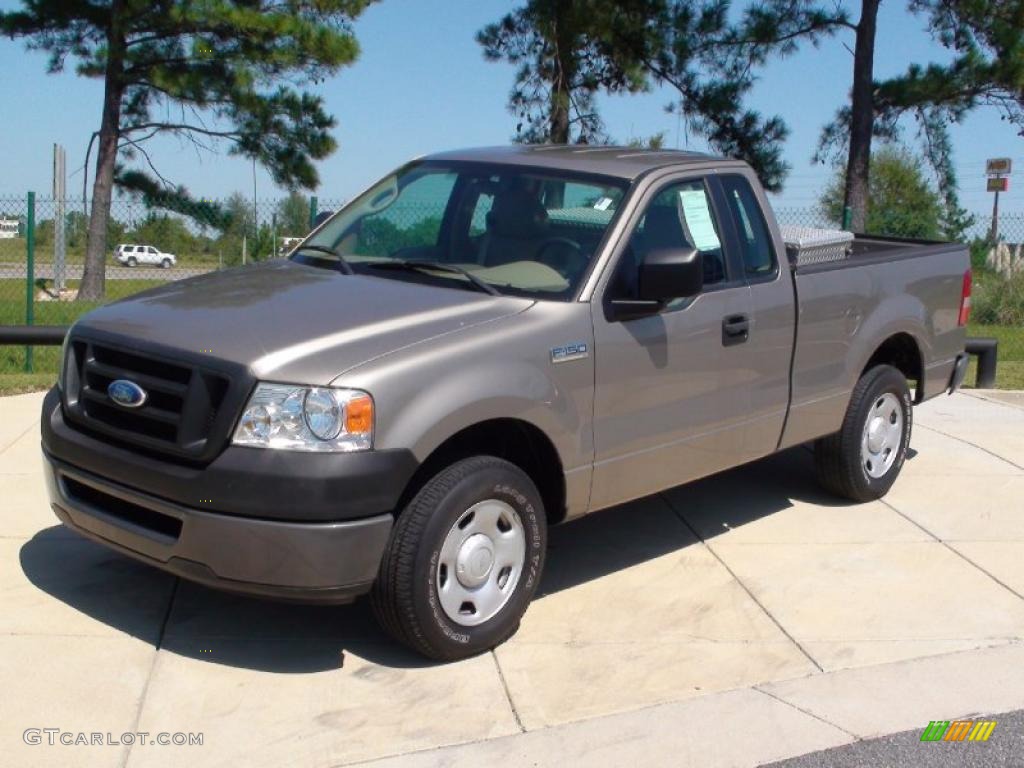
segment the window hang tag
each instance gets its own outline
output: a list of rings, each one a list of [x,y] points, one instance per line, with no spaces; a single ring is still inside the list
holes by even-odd
[[[715,229],[714,219],[710,210],[709,201],[703,188],[695,190],[680,190],[679,194],[684,220],[695,248],[701,251],[707,251],[720,249],[721,245]]]

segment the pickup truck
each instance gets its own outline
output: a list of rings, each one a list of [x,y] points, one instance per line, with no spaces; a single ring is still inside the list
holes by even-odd
[[[816,261],[787,246],[754,172],[742,162],[682,152],[595,147],[517,147],[439,153],[411,162],[380,181],[314,230],[287,258],[170,283],[88,313],[67,334],[58,384],[43,401],[42,442],[51,507],[63,524],[119,552],[212,587],[273,598],[342,603],[368,593],[379,623],[395,638],[428,657],[449,661],[490,649],[514,634],[542,576],[548,527],[812,441],[821,482],[840,496],[862,502],[885,495],[901,471],[911,435],[912,405],[957,388],[963,377],[971,281],[965,246],[856,236],[838,258]]]

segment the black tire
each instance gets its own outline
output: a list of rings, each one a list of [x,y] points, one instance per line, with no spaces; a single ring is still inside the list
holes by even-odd
[[[127,260],[126,265],[133,268],[137,266],[138,263],[135,257],[129,257]]]
[[[540,495],[528,475],[509,462],[491,456],[478,456],[459,461],[441,471],[426,483],[398,515],[371,596],[371,605],[380,625],[399,642],[431,659],[449,661],[465,658],[493,648],[514,634],[537,588],[542,572],[547,541],[546,518]],[[437,589],[437,562],[445,537],[468,508],[485,499],[498,499],[510,505],[519,517],[525,535],[526,560],[518,580],[507,603],[490,619],[476,626],[466,626],[452,621],[441,606]]]
[[[897,369],[888,365],[878,365],[864,373],[854,388],[840,432],[818,439],[815,444],[815,461],[819,482],[829,491],[858,502],[866,502],[880,498],[888,492],[898,476],[906,457],[912,430],[912,406],[909,388],[905,376]],[[871,477],[862,458],[862,438],[872,409],[887,392],[895,396],[902,412],[902,433],[894,460],[880,477]]]
[[[165,269],[169,269],[172,265],[170,259],[164,258],[161,262],[161,268]]]

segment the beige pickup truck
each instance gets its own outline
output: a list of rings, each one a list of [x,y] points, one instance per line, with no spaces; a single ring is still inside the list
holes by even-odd
[[[277,598],[342,603],[368,593],[383,628],[432,659],[455,659],[490,649],[514,633],[541,579],[549,526],[806,443],[813,443],[821,480],[830,490],[859,502],[883,496],[896,480],[909,447],[913,404],[956,389],[962,378],[971,275],[966,247],[819,232],[782,235],[755,175],[741,162],[687,153],[594,147],[515,147],[443,153],[413,161],[389,175],[323,223],[285,259],[175,282],[96,310],[76,323],[66,340],[60,381],[43,403],[42,440],[52,507],[66,526],[129,556],[212,587]]]

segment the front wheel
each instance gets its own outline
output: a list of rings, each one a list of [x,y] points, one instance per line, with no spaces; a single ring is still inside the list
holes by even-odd
[[[383,628],[397,640],[431,659],[450,661],[472,656],[500,644],[515,632],[538,585],[543,566],[546,546],[546,520],[541,498],[532,480],[517,466],[496,457],[478,456],[454,463],[428,481],[397,517],[371,596],[372,609]]]
[[[161,268],[166,269],[167,269],[171,268],[172,264],[170,259],[166,258],[164,258],[161,262]]]
[[[894,483],[904,463],[909,445],[912,427],[912,408],[909,389],[905,376],[897,369],[888,365],[878,365],[864,373],[855,387],[840,431],[815,442],[815,462],[820,483],[827,489],[841,496],[863,502],[877,499],[885,495]]]

